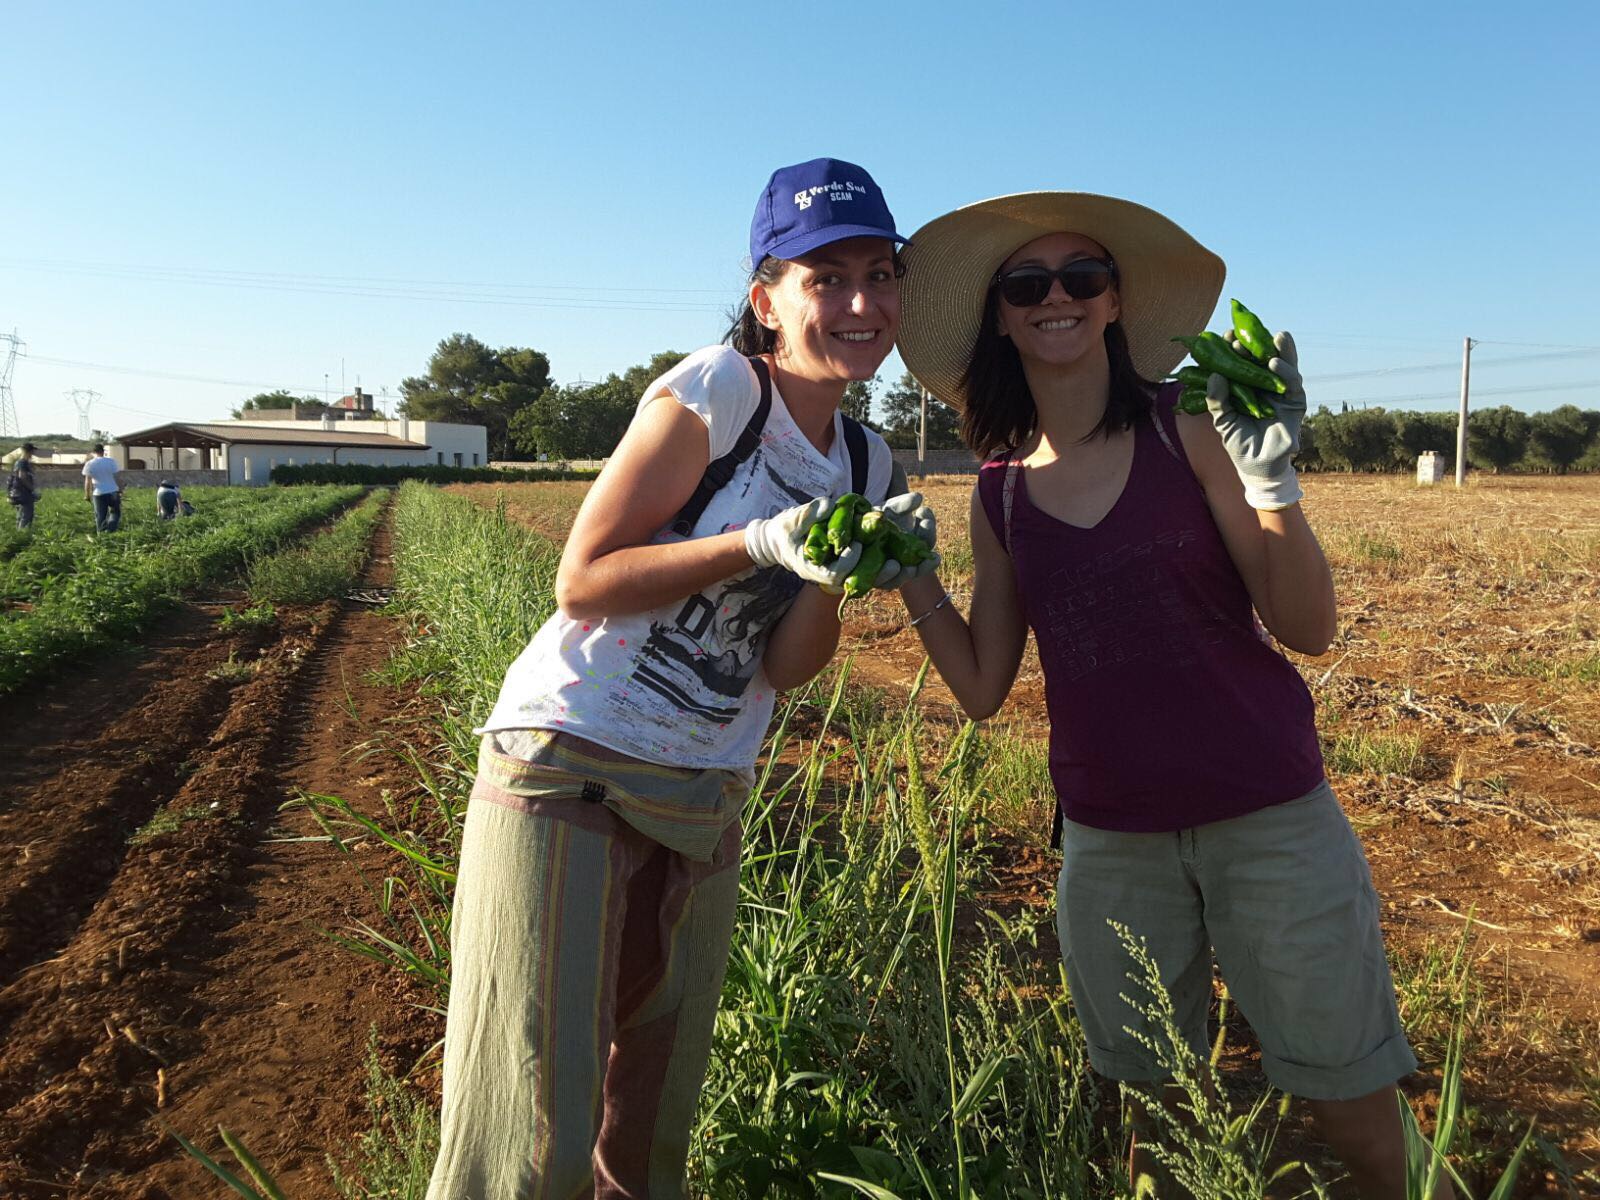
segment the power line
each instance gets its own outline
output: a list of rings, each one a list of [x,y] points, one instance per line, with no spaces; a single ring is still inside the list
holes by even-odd
[[[506,283],[499,282],[409,279],[405,277],[325,275],[302,273],[258,272],[233,269],[192,268],[137,264],[100,263],[65,260],[0,258],[0,264],[43,269],[69,269],[144,272],[189,276],[278,281],[409,286],[438,286],[456,288],[473,288],[639,294],[691,294],[724,295],[728,289],[652,287],[645,286],[611,287],[584,285]]]
[[[1308,376],[1306,381],[1317,384],[1407,374],[1417,374],[1459,369],[1459,362],[1434,363],[1369,369],[1360,371]],[[1535,362],[1600,355],[1600,347],[1590,348],[1575,348],[1532,354],[1510,356],[1476,361],[1478,369]],[[1484,344],[1474,338],[1474,345]]]
[[[1473,397],[1489,395],[1530,395],[1543,393],[1592,389],[1600,392],[1600,380],[1566,382],[1544,385],[1512,386],[1496,388],[1472,388]],[[1458,392],[1440,392],[1424,394],[1380,397],[1347,398],[1328,400],[1314,396],[1315,403],[1330,406],[1339,404],[1377,406],[1386,406],[1405,403],[1416,403],[1446,399],[1453,400],[1458,397]]]
[[[70,264],[44,266],[20,260],[0,259],[0,265],[96,277],[122,278],[142,282],[188,284],[235,289],[378,299],[414,300],[499,307],[614,312],[645,312],[724,313],[728,305],[684,299],[648,299],[649,288],[620,299],[598,296],[497,296],[472,293],[447,284],[448,291],[424,284],[364,284],[340,282],[330,277],[298,276],[277,277],[215,272],[168,271],[158,268],[87,267]],[[537,291],[532,285],[486,285]]]

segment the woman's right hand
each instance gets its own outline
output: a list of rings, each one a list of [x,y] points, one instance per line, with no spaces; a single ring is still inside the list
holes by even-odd
[[[862,544],[856,540],[831,563],[819,564],[806,559],[804,551],[807,536],[813,526],[827,520],[834,506],[834,499],[827,497],[818,497],[806,503],[781,512],[772,517],[754,519],[744,527],[745,546],[752,562],[759,567],[782,567],[804,580],[815,583],[834,594],[842,591],[845,580],[854,569],[862,554]]]

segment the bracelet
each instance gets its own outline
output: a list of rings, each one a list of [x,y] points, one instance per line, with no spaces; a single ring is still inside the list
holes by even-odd
[[[908,622],[908,628],[914,628],[952,600],[952,594],[947,590],[940,600],[926,612]]]

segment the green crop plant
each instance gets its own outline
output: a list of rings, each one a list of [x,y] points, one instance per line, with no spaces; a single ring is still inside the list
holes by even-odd
[[[286,543],[306,527],[335,514],[362,494],[356,486],[270,490],[250,494],[251,503],[230,506],[227,515],[203,520],[202,515],[154,524],[155,531],[147,541],[119,533],[75,538],[71,572],[54,575],[30,590],[33,599],[23,608],[13,608],[0,617],[0,695],[9,692],[62,661],[125,644],[184,593]],[[20,553],[5,565],[15,569]]]

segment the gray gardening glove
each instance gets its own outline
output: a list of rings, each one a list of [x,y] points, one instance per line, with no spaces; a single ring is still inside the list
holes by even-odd
[[[806,537],[813,525],[826,521],[834,506],[834,499],[820,496],[805,504],[781,512],[770,518],[758,518],[749,522],[744,529],[746,551],[757,567],[782,567],[805,581],[815,583],[831,594],[841,594],[845,580],[860,559],[863,546],[855,541],[831,564],[810,563],[804,556]]]
[[[1303,496],[1291,458],[1300,448],[1300,429],[1306,412],[1306,399],[1292,336],[1286,330],[1275,335],[1278,355],[1270,360],[1267,367],[1286,382],[1287,393],[1269,397],[1277,413],[1274,419],[1256,420],[1236,410],[1228,400],[1228,380],[1214,372],[1207,381],[1207,404],[1214,424],[1244,485],[1247,503],[1259,510],[1279,510],[1297,503]]]
[[[881,507],[885,517],[903,531],[921,539],[931,550],[935,544],[937,533],[935,513],[924,504],[920,493],[910,492],[888,499]],[[933,573],[941,564],[940,556],[935,552],[921,562],[913,565],[903,565],[894,559],[887,560],[874,581],[874,589],[897,589],[917,578]]]

